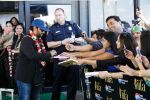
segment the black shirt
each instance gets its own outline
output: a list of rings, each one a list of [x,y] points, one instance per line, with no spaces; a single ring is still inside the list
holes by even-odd
[[[97,70],[107,70],[107,66],[108,66],[119,65],[117,64],[122,65],[126,65],[126,64],[130,67],[134,69],[135,69],[135,68],[132,62],[130,61],[132,60],[127,59],[125,56],[120,54],[119,56],[111,59],[105,60],[98,60],[96,61],[97,65],[96,71]]]

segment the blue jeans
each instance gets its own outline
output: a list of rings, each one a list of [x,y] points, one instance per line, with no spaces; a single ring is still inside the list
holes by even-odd
[[[19,98],[19,100],[40,100],[40,94],[41,86],[36,86],[32,84],[22,82],[18,80],[15,82],[17,83]]]

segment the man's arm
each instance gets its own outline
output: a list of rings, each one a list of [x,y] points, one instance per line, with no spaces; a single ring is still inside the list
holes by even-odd
[[[104,53],[93,57],[89,57],[85,59],[98,60],[102,60],[111,59],[115,56],[113,54],[106,52]]]
[[[62,45],[62,41],[55,41],[57,42],[51,41],[53,42],[47,42],[47,43],[48,48],[54,48],[58,47]]]
[[[67,44],[66,47],[67,50],[70,51],[91,51],[93,49],[92,45],[88,44],[89,45],[77,46],[76,46],[72,44]]]
[[[93,51],[82,52],[78,52],[78,55],[75,56],[85,58],[87,57],[91,57],[103,54],[105,51],[105,49],[99,49],[101,50]]]
[[[69,44],[74,42],[69,38],[67,38],[61,41],[55,41],[47,42],[47,44],[48,48],[53,48],[60,47],[58,46]]]
[[[81,46],[75,46],[71,44],[67,44],[66,47],[67,50],[70,51],[85,51],[98,50],[102,48],[103,46],[103,44],[99,41],[95,41],[97,42],[93,42],[89,44]]]

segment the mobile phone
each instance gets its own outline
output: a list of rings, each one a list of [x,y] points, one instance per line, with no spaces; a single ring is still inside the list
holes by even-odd
[[[127,49],[125,45],[124,45],[123,49],[126,53],[127,51]]]
[[[136,50],[137,56],[141,56],[140,48],[138,47],[136,47]]]

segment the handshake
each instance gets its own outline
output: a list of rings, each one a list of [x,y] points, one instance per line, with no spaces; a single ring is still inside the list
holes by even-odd
[[[81,37],[77,38],[67,38],[62,41],[61,42],[62,45],[71,44],[69,43],[74,43],[74,42],[79,44],[82,43],[87,42]]]
[[[70,43],[74,43],[75,39],[76,38],[67,38],[61,41],[62,46],[63,45],[70,44]]]

